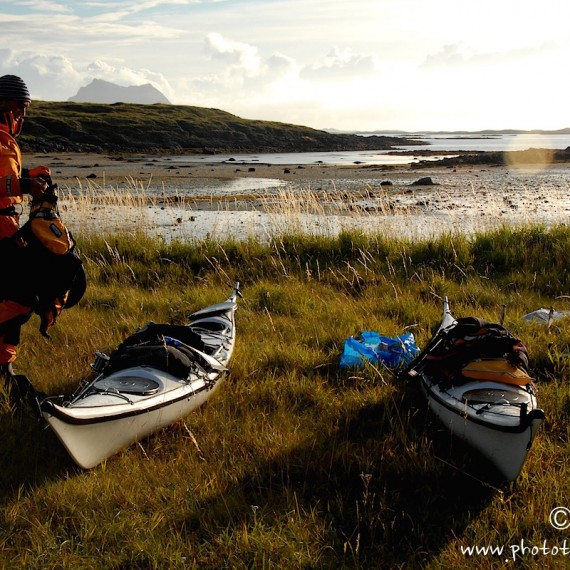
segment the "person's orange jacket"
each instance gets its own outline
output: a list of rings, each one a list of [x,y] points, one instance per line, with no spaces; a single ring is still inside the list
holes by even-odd
[[[18,144],[15,139],[0,125],[0,209],[4,209],[22,202],[22,193],[20,185],[20,179],[22,171],[22,155]],[[2,215],[0,222],[0,238],[12,236],[18,229],[19,225],[19,216],[10,216]]]

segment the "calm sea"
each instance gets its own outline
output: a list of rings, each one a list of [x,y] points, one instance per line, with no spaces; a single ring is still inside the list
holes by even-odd
[[[226,162],[238,164],[280,164],[287,165],[326,164],[330,165],[369,164],[387,165],[408,164],[426,158],[419,155],[396,155],[394,151],[356,151],[334,152],[290,153],[231,154],[201,155],[188,155],[171,157],[174,162],[196,162],[211,163]],[[399,146],[398,150],[407,151],[433,150],[441,153],[430,158],[435,159],[453,155],[454,151],[510,151],[534,148],[564,149],[570,146],[570,135],[538,135],[534,134],[500,135],[460,135],[443,133],[438,135],[429,134],[407,135],[405,136],[426,142],[430,145]]]
[[[564,149],[570,146],[570,135],[517,134],[513,135],[502,134],[498,135],[473,135],[469,134],[459,135],[442,133],[443,134],[421,134],[407,138],[416,138],[428,143],[431,150],[442,151],[464,150],[471,151],[506,151],[525,150],[532,148]],[[426,147],[420,146],[407,146],[402,148],[409,150],[418,150]]]

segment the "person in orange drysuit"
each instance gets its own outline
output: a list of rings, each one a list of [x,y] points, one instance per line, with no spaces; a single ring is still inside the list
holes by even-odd
[[[0,78],[0,240],[13,237],[19,228],[24,194],[29,194],[35,200],[40,200],[47,188],[51,173],[49,168],[43,165],[28,169],[22,169],[22,156],[16,138],[21,132],[27,109],[32,101],[26,85],[22,78],[12,75],[5,75]],[[0,375],[7,384],[13,377],[12,363],[16,358],[21,326],[30,318],[33,309],[22,299],[12,299],[0,294]],[[10,280],[11,267],[7,267],[5,258],[0,260],[3,266],[2,279]]]

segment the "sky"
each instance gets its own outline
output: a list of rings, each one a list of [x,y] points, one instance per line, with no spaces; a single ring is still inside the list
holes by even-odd
[[[126,86],[151,83],[174,104],[217,108],[248,119],[270,120],[324,129],[352,131],[526,129],[558,129],[570,127],[568,96],[570,52],[570,2],[564,0],[84,0],[0,0],[0,74],[15,74],[25,79],[34,100],[65,101],[95,78]]]

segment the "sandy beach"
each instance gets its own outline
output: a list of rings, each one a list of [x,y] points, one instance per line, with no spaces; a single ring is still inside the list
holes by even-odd
[[[455,167],[432,166],[419,168],[406,165],[258,164],[245,164],[234,158],[222,163],[214,160],[198,162],[181,157],[159,156],[120,156],[80,154],[32,155],[25,156],[25,165],[45,164],[51,168],[54,181],[59,185],[66,222],[76,232],[131,230],[144,226],[145,230],[168,239],[216,239],[257,237],[265,239],[290,230],[329,235],[347,229],[417,238],[430,237],[445,232],[473,233],[506,224],[515,225],[534,223],[549,225],[566,223],[570,212],[570,164],[534,164],[514,167],[479,165]],[[430,178],[433,184],[417,185],[424,178]],[[131,198],[123,203],[119,197],[125,195]]]

